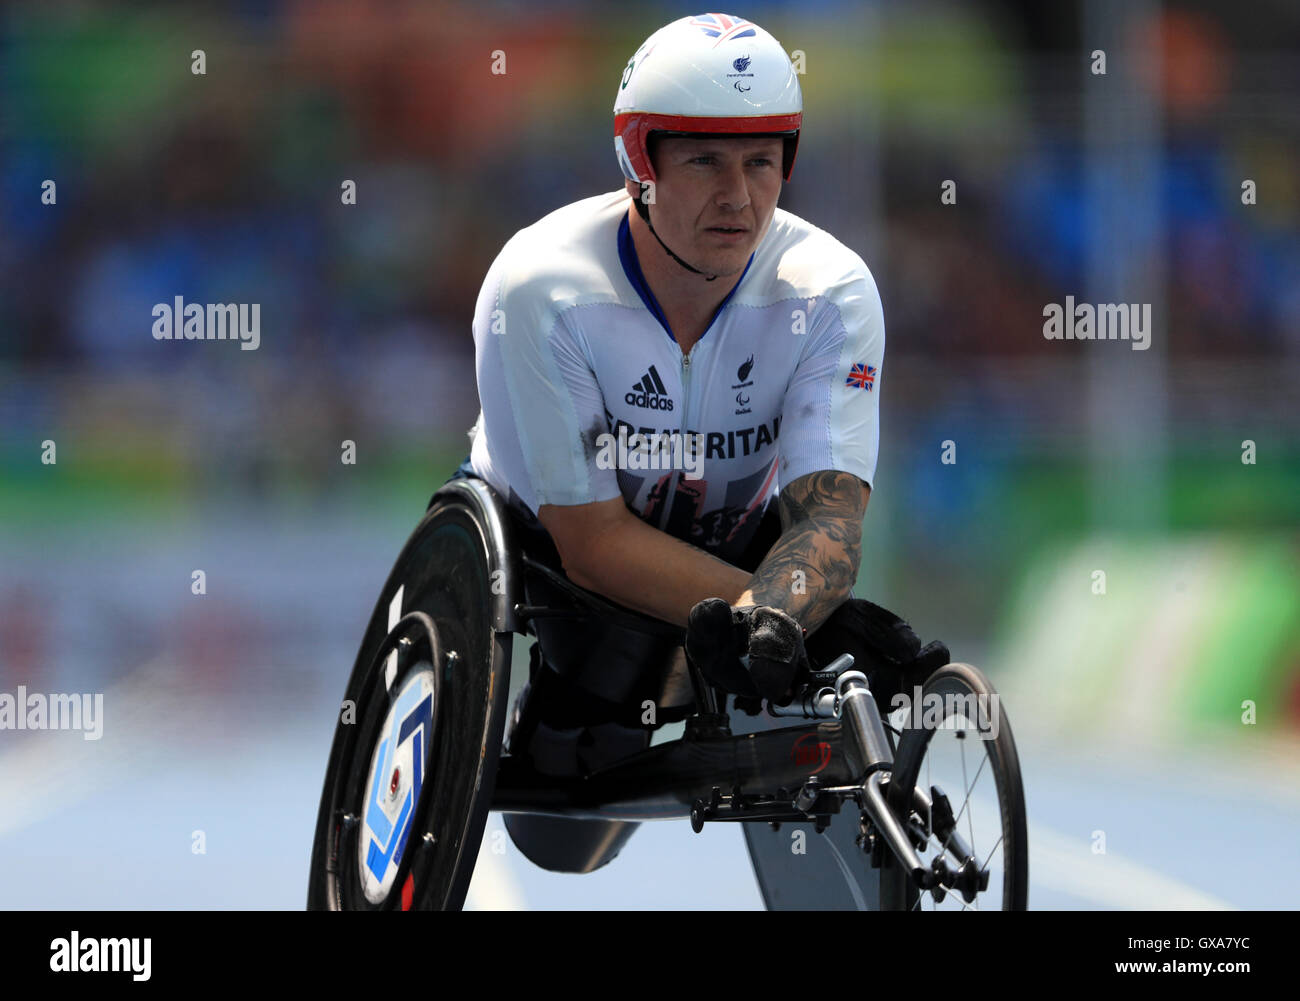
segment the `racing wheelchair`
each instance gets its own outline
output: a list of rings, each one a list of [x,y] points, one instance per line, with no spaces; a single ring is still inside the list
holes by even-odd
[[[548,774],[516,740],[522,717],[517,706],[507,741],[507,707],[514,634],[544,638],[555,623],[583,623],[619,641],[680,652],[685,630],[613,603],[568,581],[552,548],[543,547],[486,481],[462,476],[439,487],[388,577],[365,632],[342,702],[319,806],[309,876],[309,910],[458,909],[463,906],[490,810],[501,811],[513,842],[531,862],[555,871],[589,872],[614,858],[642,821],[687,818],[697,833],[706,823],[739,821],[767,909],[1023,909],[1027,906],[1028,844],[1020,768],[1009,723],[992,684],[972,665],[950,662],[940,643],[887,679],[883,668],[832,650],[813,662],[812,680],[783,705],[740,699],[712,686],[687,662],[689,697],[654,721],[684,723],[682,736],[651,746],[649,726],[644,740],[578,774]],[[641,683],[618,691],[630,717],[655,702]],[[534,642],[530,682],[544,669]]]

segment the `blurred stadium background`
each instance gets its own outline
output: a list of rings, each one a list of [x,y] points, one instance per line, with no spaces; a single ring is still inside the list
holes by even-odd
[[[337,705],[374,596],[429,496],[464,454],[477,407],[469,318],[486,268],[509,235],[556,207],[621,185],[612,150],[612,95],[625,60],[656,26],[698,9],[679,4],[252,1],[232,3],[15,3],[0,12],[0,690],[106,692],[105,736],[0,731],[0,907],[302,907],[316,804]],[[804,138],[781,206],[822,226],[863,255],[881,287],[888,333],[880,460],[859,590],[986,670],[1002,689],[1023,751],[1033,837],[1031,906],[1294,906],[1296,881],[1266,864],[1300,821],[1300,19],[1294,3],[1115,2],[849,4],[805,1],[733,7],[806,56]],[[485,848],[471,906],[758,907],[738,829],[691,833],[684,823],[646,826],[607,871],[557,878]],[[1152,303],[1153,346],[1044,340],[1042,307],[1070,294],[1080,301]],[[154,341],[150,309],[179,295],[192,302],[260,302],[262,346]],[[357,442],[357,465],[339,462],[341,440]],[[190,594],[190,572],[202,568],[209,593]],[[43,440],[57,441],[58,464],[41,464]],[[340,204],[344,179],[357,182],[357,205]],[[957,204],[940,204],[940,184],[956,180]],[[191,50],[205,50],[206,75],[191,74]],[[1094,48],[1106,50],[1106,75],[1090,73]],[[57,204],[42,204],[43,180],[57,181]],[[957,464],[939,462],[944,441],[956,443]],[[506,52],[506,74],[491,73],[493,50]]]

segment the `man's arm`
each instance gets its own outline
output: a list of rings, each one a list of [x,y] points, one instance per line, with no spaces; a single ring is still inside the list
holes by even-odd
[[[851,593],[860,567],[862,526],[871,488],[852,473],[826,470],[802,475],[782,489],[777,502],[783,532],[754,574],[748,588],[734,604],[772,606],[786,612],[812,634]]]
[[[581,505],[541,505],[537,516],[556,544],[565,572],[574,583],[641,612],[684,627],[696,602],[719,596],[732,605],[770,605],[785,611],[813,633],[850,594],[859,569],[861,529],[871,489],[851,473],[823,470],[801,477],[784,488],[777,500],[783,533],[753,575],[645,523],[629,511],[621,498]],[[802,584],[796,588],[795,570],[803,570]]]
[[[556,544],[566,575],[576,584],[643,613],[685,627],[692,606],[708,597],[721,597],[733,605],[751,583],[751,574],[648,524],[631,512],[621,498],[579,505],[541,505],[537,516]]]

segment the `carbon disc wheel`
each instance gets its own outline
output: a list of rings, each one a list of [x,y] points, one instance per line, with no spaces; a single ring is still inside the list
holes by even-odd
[[[509,680],[511,636],[495,629],[491,610],[492,558],[499,549],[477,510],[453,496],[432,506],[402,551],[381,594],[353,668],[336,731],[318,813],[308,888],[309,910],[458,909],[463,906],[489,810],[501,748]]]

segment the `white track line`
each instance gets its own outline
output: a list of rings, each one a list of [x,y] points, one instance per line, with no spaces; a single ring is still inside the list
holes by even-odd
[[[1095,854],[1089,841],[1064,835],[1038,825],[1031,825],[1029,831],[1030,908],[1034,908],[1034,886],[1041,885],[1099,905],[1108,909],[1147,910],[1236,910],[1232,905],[1136,862],[1113,853]]]
[[[21,741],[12,742],[0,757],[0,836],[23,829],[131,776],[132,769],[143,769],[169,740],[182,741],[187,731],[201,723],[201,705],[176,687],[177,671],[174,664],[161,657],[145,663],[104,691],[103,737],[96,741],[85,741],[79,732],[33,731],[24,734]]]

